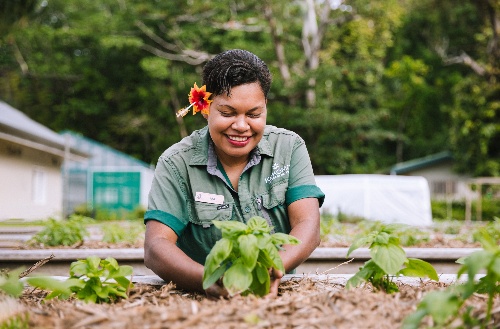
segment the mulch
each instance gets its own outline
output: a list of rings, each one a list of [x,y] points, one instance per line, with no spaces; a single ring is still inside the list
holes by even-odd
[[[278,297],[271,299],[252,296],[236,296],[230,299],[210,300],[203,295],[190,293],[178,290],[171,284],[160,286],[137,284],[130,292],[129,298],[110,304],[86,304],[76,299],[64,300],[45,300],[46,291],[26,289],[19,300],[29,311],[29,322],[30,328],[166,328],[326,328],[351,329],[362,328],[371,329],[400,328],[406,316],[414,312],[418,303],[426,292],[447,287],[444,283],[426,281],[417,286],[398,283],[400,292],[392,294],[373,291],[370,285],[348,290],[341,284],[315,280],[306,277],[283,282],[280,286]],[[484,317],[486,306],[486,297],[482,295],[474,295],[467,303],[466,307],[471,307],[471,315],[476,318]],[[498,328],[500,323],[500,298],[495,299],[492,323],[488,328]],[[459,328],[461,321],[450,324],[449,328]],[[424,323],[425,327],[432,326],[430,320],[426,319]]]

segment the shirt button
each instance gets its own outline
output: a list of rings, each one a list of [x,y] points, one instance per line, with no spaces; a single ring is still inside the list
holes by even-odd
[[[246,206],[244,210],[246,212],[244,213],[249,213],[251,209],[250,208],[249,206]]]

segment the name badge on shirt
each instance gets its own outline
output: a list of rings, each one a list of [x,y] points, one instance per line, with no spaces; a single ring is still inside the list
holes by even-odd
[[[213,204],[223,204],[224,202],[224,197],[223,195],[219,195],[202,192],[196,192],[195,197],[195,201]]]

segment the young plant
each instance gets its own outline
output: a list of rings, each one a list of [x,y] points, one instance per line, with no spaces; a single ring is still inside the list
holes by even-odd
[[[347,257],[355,250],[365,245],[369,245],[371,259],[366,262],[355,275],[347,281],[347,288],[357,287],[364,282],[370,282],[375,289],[391,293],[399,291],[397,285],[392,281],[391,276],[397,276],[401,275],[413,277],[426,277],[438,281],[437,273],[432,265],[422,260],[414,258],[407,258],[405,252],[401,246],[396,231],[402,226],[397,224],[387,225],[379,224],[376,229],[366,236],[356,239],[348,250]]]
[[[6,294],[11,296],[16,297],[20,296],[24,288],[23,283],[19,280],[19,276],[24,269],[20,268],[6,273],[0,273],[0,291]]]
[[[30,243],[36,243],[48,246],[70,246],[82,241],[89,235],[86,226],[94,220],[91,218],[77,215],[73,215],[67,220],[57,220],[50,218],[43,229],[32,237]]]
[[[466,273],[468,277],[466,283],[453,285],[446,290],[427,293],[417,307],[417,311],[406,318],[403,325],[403,329],[417,329],[424,317],[429,316],[432,318],[437,328],[447,327],[448,324],[458,317],[460,310],[467,299],[476,293],[481,294],[485,294],[488,296],[486,314],[484,320],[479,323],[480,328],[485,328],[491,320],[491,315],[494,297],[500,294],[500,248],[495,238],[486,227],[475,232],[474,236],[477,241],[481,242],[483,249],[475,252],[465,257],[459,258],[456,262],[462,264],[457,274],[457,278]],[[471,318],[468,312],[463,312],[463,319],[464,323],[468,323],[472,321],[477,322],[481,320]],[[485,275],[476,281],[476,275],[483,271]],[[478,327],[478,323],[475,323],[475,327]]]
[[[123,242],[134,243],[144,232],[144,224],[137,222],[119,223],[101,224],[101,229],[103,233],[103,241],[109,243],[118,243]]]
[[[84,260],[79,260],[71,264],[70,269],[70,276],[67,280],[62,281],[49,277],[31,277],[27,278],[27,282],[31,285],[38,288],[52,291],[45,297],[48,299],[58,297],[62,299],[66,299],[73,295],[79,299],[88,302],[98,303],[115,301],[120,298],[128,298],[128,289],[134,286],[127,277],[132,275],[133,270],[131,266],[119,266],[117,262],[114,258],[109,257],[103,260],[96,256],[92,256]]]
[[[24,287],[23,283],[20,281],[19,276],[24,269],[20,268],[12,271],[0,273],[0,329],[12,329],[29,328],[29,316],[25,308],[19,303],[17,299],[12,297],[18,297],[22,294]]]
[[[261,217],[255,216],[250,219],[247,224],[234,221],[213,221],[214,225],[222,231],[222,238],[214,245],[206,259],[203,278],[203,288],[207,289],[222,277],[222,283],[231,295],[240,294],[244,295],[252,294],[263,296],[269,293],[270,287],[270,269],[274,268],[284,272],[285,270],[279,252],[284,244],[293,245],[300,243],[295,237],[281,233],[270,234],[271,230],[266,220]]]
[[[29,329],[29,314],[26,308],[16,299],[9,296],[1,295],[0,293],[0,329]]]

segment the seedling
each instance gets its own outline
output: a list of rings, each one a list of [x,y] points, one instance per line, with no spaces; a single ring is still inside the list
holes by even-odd
[[[123,242],[134,243],[144,232],[144,225],[140,223],[136,222],[124,223],[118,223],[108,223],[101,225],[101,229],[103,233],[103,241],[109,243],[118,243]]]
[[[86,225],[92,222],[92,218],[77,215],[73,215],[67,220],[57,220],[50,218],[43,229],[32,237],[32,239],[28,242],[42,244],[48,246],[70,246],[83,241],[89,234],[86,228]]]
[[[6,273],[0,273],[0,291],[6,294],[11,296],[16,297],[20,296],[23,290],[23,283],[19,280],[19,276],[24,269],[20,268]]]
[[[45,298],[50,299],[57,297],[62,299],[66,299],[73,295],[79,299],[88,302],[98,303],[115,301],[120,298],[128,298],[128,289],[134,286],[127,277],[132,275],[133,270],[131,266],[119,266],[117,262],[114,258],[109,257],[103,260],[96,256],[92,256],[84,260],[79,260],[71,264],[70,269],[70,276],[67,280],[62,281],[49,277],[33,277],[27,278],[27,282],[32,286],[51,291]]]
[[[0,294],[0,329],[29,329],[29,315],[26,308],[16,299],[11,297]]]
[[[222,238],[214,245],[206,259],[203,278],[203,288],[207,289],[221,278],[224,286],[231,296],[238,294],[254,294],[258,296],[264,296],[270,292],[270,278],[269,269],[274,268],[284,272],[285,270],[279,252],[283,245],[295,245],[301,242],[293,236],[281,233],[270,234],[271,229],[264,218],[256,216],[250,219],[247,224],[234,221],[213,221],[214,225],[222,231]]]
[[[483,248],[465,257],[461,258],[456,262],[462,264],[457,274],[458,279],[462,275],[466,273],[468,277],[464,284],[456,284],[443,291],[431,292],[425,295],[417,307],[417,311],[405,319],[403,326],[404,329],[417,329],[424,317],[429,316],[433,319],[436,328],[442,328],[446,326],[459,316],[460,310],[467,299],[476,293],[488,295],[487,304],[486,315],[483,321],[471,318],[467,311],[464,312],[462,318],[464,323],[479,322],[480,328],[486,328],[490,321],[494,297],[500,293],[500,246],[498,246],[496,239],[487,227],[476,231],[474,235],[475,239],[481,243]],[[484,271],[485,275],[478,280],[475,279],[477,274]]]
[[[375,289],[391,293],[399,291],[397,285],[391,280],[391,276],[397,276],[401,275],[413,277],[426,277],[438,281],[437,273],[432,265],[422,260],[414,258],[407,258],[406,253],[400,245],[396,232],[402,226],[397,224],[385,225],[379,223],[376,230],[373,231],[366,236],[356,239],[348,250],[347,257],[355,250],[365,245],[369,245],[371,259],[366,262],[355,275],[348,280],[346,287],[349,288],[357,287],[364,282],[370,282]]]

